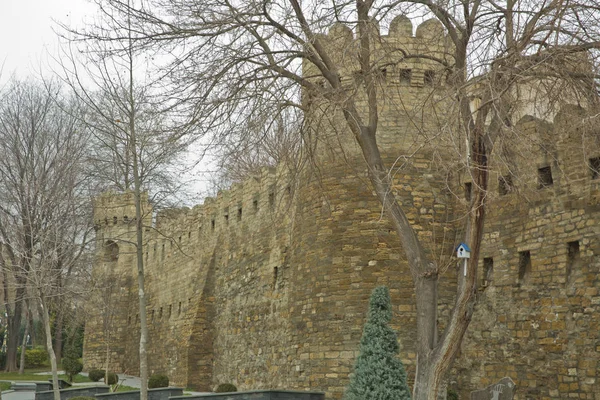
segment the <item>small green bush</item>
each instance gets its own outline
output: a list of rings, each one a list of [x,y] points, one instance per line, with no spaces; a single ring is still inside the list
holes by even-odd
[[[111,385],[115,384],[118,382],[118,378],[117,374],[113,372],[109,372],[107,378],[108,376],[108,382],[107,380],[106,384]]]
[[[216,393],[220,393],[237,392],[237,387],[233,384],[229,383],[225,383],[223,384],[219,384],[216,389],[215,391]]]
[[[89,371],[88,375],[89,379],[93,382],[98,382],[104,378],[105,376],[105,370],[99,369],[93,369]]]
[[[83,365],[79,359],[73,358],[67,357],[69,358],[64,358],[62,361],[62,366],[69,378],[69,382],[73,382],[73,377],[83,370]]]
[[[167,387],[169,386],[169,378],[165,375],[159,374],[155,374],[151,376],[150,377],[148,381],[148,389]]]
[[[42,347],[38,347],[31,349],[26,349],[25,354],[25,365],[27,368],[38,367],[42,367],[47,365],[48,361],[48,354],[46,350]]]
[[[455,390],[451,389],[448,389],[447,392],[447,400],[459,400],[459,398],[458,394]]]

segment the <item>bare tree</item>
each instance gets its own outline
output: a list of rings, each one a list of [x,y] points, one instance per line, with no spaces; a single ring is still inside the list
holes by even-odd
[[[148,226],[149,210],[144,209],[143,195],[149,188],[153,189],[154,203],[159,203],[175,193],[176,180],[174,176],[176,168],[172,166],[174,160],[184,152],[188,144],[179,131],[166,129],[166,120],[164,114],[152,101],[152,82],[142,83],[138,66],[138,52],[134,46],[136,33],[127,20],[124,25],[117,27],[111,34],[122,35],[126,39],[116,48],[102,41],[85,41],[82,46],[83,62],[78,62],[71,52],[67,57],[71,64],[63,64],[64,79],[89,109],[85,123],[92,128],[94,139],[94,151],[90,161],[91,173],[102,188],[133,192],[135,208],[135,240],[139,302],[140,336],[139,354],[140,358],[141,399],[146,400],[148,395],[148,374],[147,351],[148,332],[146,302],[143,249],[145,244],[144,231]],[[108,10],[102,8],[99,17],[101,26],[113,17]],[[124,238],[110,238],[116,242]],[[110,361],[107,350],[107,368]]]
[[[6,90],[0,104],[0,139],[1,143],[0,180],[2,203],[0,210],[0,234],[2,249],[0,259],[3,275],[5,301],[9,315],[9,333],[6,370],[11,371],[16,370],[16,351],[23,307],[29,292],[35,292],[35,298],[43,309],[48,352],[52,364],[55,398],[59,399],[56,361],[53,349],[47,298],[61,295],[65,280],[73,269],[73,262],[82,254],[89,225],[84,211],[85,197],[81,173],[87,133],[65,109],[76,106],[67,99],[61,99],[59,87],[53,84],[45,85],[14,81]]]
[[[545,82],[552,92],[560,90],[556,82],[567,82],[569,97],[590,105],[595,92],[591,62],[581,63],[581,51],[596,50],[600,42],[600,1],[530,0],[460,0],[438,1],[423,0],[332,2],[267,1],[233,2],[226,0],[191,1],[177,0],[150,0],[138,6],[119,0],[96,0],[103,9],[111,11],[113,28],[128,24],[136,33],[134,46],[176,55],[167,66],[159,66],[165,80],[170,79],[168,103],[189,116],[189,123],[205,128],[217,142],[226,142],[233,125],[252,119],[253,111],[274,105],[273,120],[287,107],[295,107],[310,116],[314,128],[315,118],[327,114],[348,135],[327,144],[347,149],[346,138],[352,137],[367,170],[370,182],[404,249],[414,283],[417,311],[417,369],[413,393],[415,400],[435,399],[441,384],[457,353],[473,312],[477,279],[476,275],[484,224],[489,180],[489,159],[499,136],[511,129],[518,112],[515,95],[519,87],[530,85],[538,90]],[[386,96],[379,83],[385,70],[411,60],[426,63],[439,75],[446,78],[446,120],[450,121],[445,130],[453,135],[457,160],[472,181],[473,188],[465,219],[464,240],[473,250],[466,270],[459,273],[455,305],[444,332],[438,332],[438,282],[442,268],[426,249],[393,191],[395,165],[386,161],[378,137],[380,130],[379,118]],[[401,14],[420,19],[435,18],[427,25],[433,44],[445,40],[446,45],[433,51],[423,48],[411,49],[399,43],[394,46],[380,46],[379,25],[388,25],[393,16]],[[83,37],[116,43],[132,38],[125,35],[106,35],[103,30],[92,27]],[[321,33],[336,23],[343,39],[332,43]],[[316,128],[310,131],[313,139],[324,143],[328,130]],[[315,113],[315,102],[326,112]]]

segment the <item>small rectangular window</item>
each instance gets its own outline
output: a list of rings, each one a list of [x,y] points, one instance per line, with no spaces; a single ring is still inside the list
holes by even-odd
[[[255,212],[258,211],[258,199],[254,199],[253,202],[253,208]]]
[[[272,207],[274,206],[275,202],[275,194],[274,192],[270,192],[268,195],[269,206]]]
[[[240,221],[242,220],[242,207],[239,207],[238,209],[237,216],[237,220]]]
[[[600,178],[600,157],[596,157],[594,158],[590,158],[589,161],[589,165],[591,172],[591,179],[596,180]]]
[[[429,70],[428,70],[424,72],[424,84],[429,86],[433,86],[435,83],[435,71]]]
[[[211,219],[211,230],[214,231],[215,229],[215,219],[213,219],[215,218]]]
[[[580,258],[580,248],[579,241],[567,242],[567,255],[566,276],[567,280],[569,279],[573,270],[577,268],[579,264]]]
[[[489,257],[483,259],[483,286],[489,286],[492,280],[493,276],[493,269],[494,265],[493,258]]]
[[[552,171],[550,166],[545,166],[547,167],[542,167],[538,169],[538,188],[541,189],[547,188],[553,185]]]
[[[521,251],[523,252],[519,252],[519,280],[520,282],[526,279],[529,275],[531,271],[531,260],[530,251]]]
[[[399,81],[401,85],[405,85],[407,86],[411,84],[412,70],[410,69],[400,69],[399,76]]]
[[[510,193],[514,190],[514,187],[511,175],[506,175],[498,178],[498,191],[501,196],[506,195]]]

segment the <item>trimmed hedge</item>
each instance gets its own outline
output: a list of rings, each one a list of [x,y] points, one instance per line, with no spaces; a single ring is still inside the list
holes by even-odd
[[[105,370],[99,369],[93,369],[88,372],[88,376],[90,380],[94,382],[98,382],[104,378],[105,376]]]
[[[148,381],[148,388],[151,389],[157,388],[168,387],[169,385],[169,378],[165,375],[160,374],[151,375]]]
[[[108,375],[108,382],[106,382],[106,384],[111,385],[115,384],[118,382],[118,378],[117,374],[113,372],[109,372]]]
[[[225,383],[223,384],[219,384],[216,389],[215,392],[218,393],[237,392],[237,387],[233,384],[229,383]]]

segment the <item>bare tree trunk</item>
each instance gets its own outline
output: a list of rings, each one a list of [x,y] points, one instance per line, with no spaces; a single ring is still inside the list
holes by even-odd
[[[58,380],[58,371],[56,357],[53,349],[52,336],[50,321],[48,310],[44,302],[43,297],[40,296],[39,300],[40,302],[40,307],[42,311],[42,315],[46,336],[46,345],[48,354],[50,359],[52,374],[53,391],[54,395],[54,400],[61,400],[59,387]]]
[[[16,300],[13,312],[13,315],[8,315],[7,344],[7,350],[5,372],[14,372],[18,371],[17,364],[17,353],[19,341],[19,333],[21,322],[22,305],[20,300]]]
[[[106,353],[105,372],[104,383],[108,385],[108,378],[110,362],[110,335],[107,331],[105,341],[106,339]]]
[[[26,321],[24,333],[21,347],[21,351],[19,369],[19,374],[23,374],[24,373],[25,363],[25,356],[26,352],[27,338],[29,334],[29,325],[28,321],[29,317],[28,318],[29,311],[27,305],[26,307]]]
[[[129,109],[130,113],[129,118],[129,124],[130,142],[132,161],[132,170],[134,182],[134,194],[136,214],[136,252],[138,276],[139,309],[140,319],[140,342],[139,346],[141,387],[140,390],[140,400],[148,400],[148,369],[147,350],[148,332],[146,310],[145,283],[143,251],[143,218],[141,206],[141,180],[139,170],[136,131],[136,102],[134,96],[133,55],[133,51],[131,33],[131,27],[128,25],[129,45],[128,53],[129,69]]]
[[[62,356],[63,338],[63,328],[64,318],[63,305],[59,303],[61,300],[57,298],[57,302],[59,302],[56,312],[55,324],[54,331],[54,349],[56,357],[57,363],[59,364],[61,360]]]

